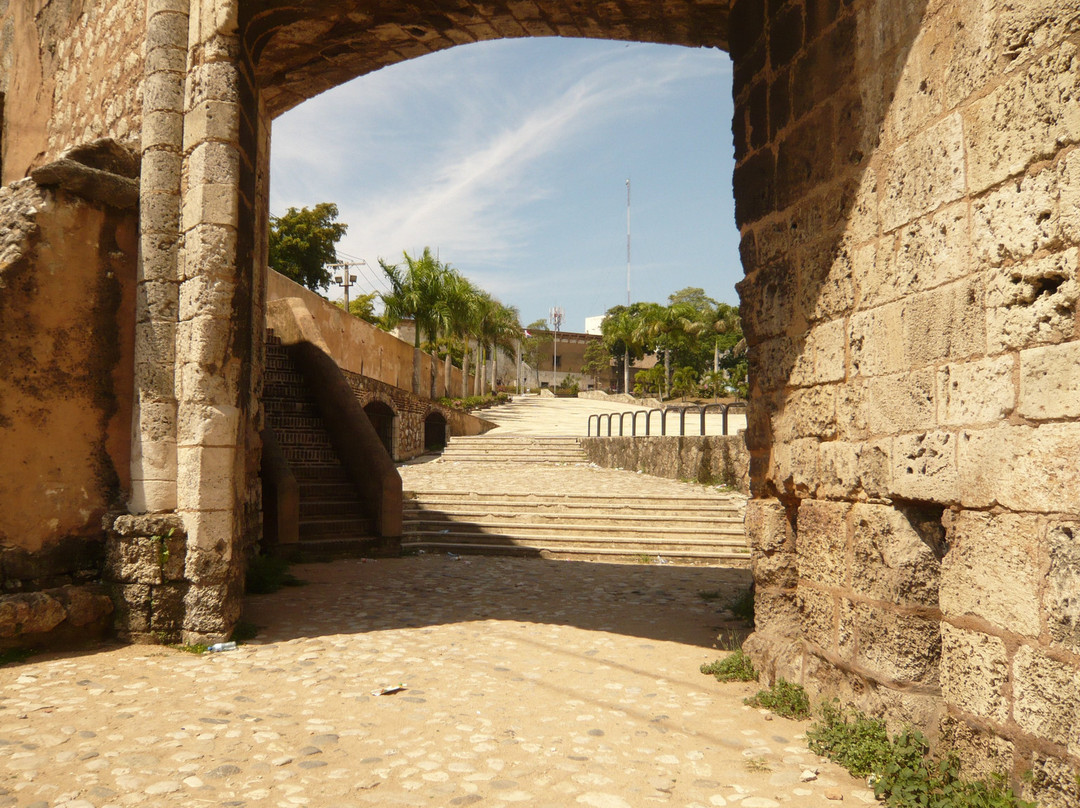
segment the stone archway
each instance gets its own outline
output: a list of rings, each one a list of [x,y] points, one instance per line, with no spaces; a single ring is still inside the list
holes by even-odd
[[[380,441],[391,458],[395,457],[394,445],[395,441],[395,432],[396,414],[391,406],[380,400],[374,399],[365,405],[363,409],[376,432]]]
[[[1069,0],[993,4],[980,0],[816,0],[505,4],[380,0],[364,7],[327,0],[115,0],[70,20],[64,4],[48,4],[32,19],[18,3],[0,12],[4,64],[17,42],[14,77],[0,76],[6,104],[3,171],[13,172],[10,120],[23,127],[18,152],[33,165],[58,158],[74,133],[120,137],[139,115],[142,159],[130,509],[151,539],[159,515],[187,539],[179,622],[188,641],[224,637],[237,617],[243,554],[259,534],[257,465],[269,155],[273,117],[319,91],[387,64],[478,39],[546,35],[585,36],[731,48],[734,66],[736,172],[733,180],[745,278],[739,288],[751,365],[749,428],[753,491],[746,522],[753,545],[760,631],[750,646],[771,677],[782,674],[942,733],[969,759],[997,756],[1014,776],[1027,769],[1049,804],[1076,804],[1074,725],[1051,720],[1062,697],[1079,704],[1080,632],[1071,603],[1080,569],[1077,551],[1080,427],[1075,367],[1080,360],[1079,279],[1080,120],[1072,111],[1080,90],[1072,34],[1080,14]],[[131,69],[89,74],[120,51],[136,53]],[[31,116],[14,116],[15,105],[54,98]],[[941,650],[913,657],[914,644]]]
[[[433,411],[427,415],[424,421],[424,437],[423,446],[426,451],[440,451],[446,447],[448,436],[448,425],[445,417],[441,412]]]

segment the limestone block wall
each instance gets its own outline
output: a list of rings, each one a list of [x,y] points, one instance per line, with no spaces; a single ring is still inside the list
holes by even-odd
[[[26,176],[29,170],[50,161],[70,147],[104,137],[137,144],[140,137],[146,0],[67,0],[28,0],[0,3],[0,94],[4,95],[0,164],[0,182],[8,183]]]
[[[735,0],[730,38],[735,65],[736,204],[746,276],[739,286],[753,383],[748,435],[754,496],[746,513],[754,550],[759,630],[747,647],[770,674],[802,681],[820,695],[836,694],[896,721],[913,721],[962,754],[969,768],[1007,773],[1048,806],[1077,805],[1080,753],[1080,618],[1075,599],[1080,576],[1080,347],[1077,312],[1080,172],[1080,76],[1076,34],[1080,10],[1069,0],[775,0]]]

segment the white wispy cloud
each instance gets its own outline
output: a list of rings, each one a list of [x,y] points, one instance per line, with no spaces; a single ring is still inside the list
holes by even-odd
[[[342,244],[343,250],[369,259],[399,260],[403,248],[411,253],[427,245],[438,246],[453,263],[481,267],[498,265],[525,247],[535,224],[522,215],[530,204],[553,194],[554,185],[544,170],[545,162],[592,139],[601,128],[623,120],[628,125],[658,103],[673,83],[718,73],[727,62],[702,60],[700,53],[674,48],[609,47],[599,53],[592,49],[559,61],[544,60],[528,75],[504,75],[500,69],[507,49],[517,43],[498,42],[458,49],[386,69],[310,101],[274,124],[272,206],[275,213],[290,205],[310,205],[327,199],[336,201],[351,231]],[[536,278],[518,278],[483,272],[494,294],[535,286]]]

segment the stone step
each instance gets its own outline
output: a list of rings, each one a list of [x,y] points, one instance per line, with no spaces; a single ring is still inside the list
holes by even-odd
[[[624,514],[616,512],[594,513],[563,513],[555,510],[541,511],[510,511],[494,512],[486,510],[471,512],[448,512],[410,509],[406,508],[403,515],[406,522],[444,525],[449,523],[480,524],[594,526],[608,530],[660,527],[668,526],[673,530],[685,532],[721,533],[742,535],[743,521],[738,515],[725,516],[720,518],[673,515],[669,513],[659,514]]]
[[[364,517],[355,517],[343,518],[331,515],[326,516],[301,518],[299,526],[299,534],[301,542],[311,539],[346,538],[366,537],[373,535],[373,531],[370,520]]]
[[[537,517],[619,519],[639,519],[664,518],[669,521],[732,522],[742,524],[743,514],[739,506],[720,503],[715,505],[681,506],[660,501],[655,503],[624,503],[614,499],[609,503],[558,503],[500,502],[496,500],[471,502],[441,502],[410,500],[404,501],[404,514],[413,516],[428,515],[434,518],[533,515]]]
[[[412,504],[422,507],[438,508],[442,507],[489,506],[551,506],[571,508],[596,508],[608,506],[623,509],[652,510],[666,506],[681,512],[687,509],[736,509],[741,513],[745,499],[737,495],[719,494],[699,496],[658,495],[652,496],[573,493],[562,494],[510,493],[485,494],[473,492],[451,491],[429,491],[425,492],[405,491],[403,495],[407,505]]]
[[[745,539],[741,525],[696,530],[692,528],[668,527],[663,519],[647,525],[606,524],[599,522],[591,522],[475,521],[471,522],[454,520],[431,521],[406,519],[403,523],[404,535],[437,534],[460,532],[474,534],[514,536],[520,538],[553,535],[564,532],[583,537],[593,537],[604,540],[631,539],[637,541],[709,541],[734,542],[745,547]]]
[[[679,565],[719,565],[731,567],[749,567],[751,558],[748,553],[721,551],[666,552],[662,553],[612,548],[595,548],[574,546],[499,544],[472,544],[403,542],[403,549],[414,552],[435,553],[533,556],[556,560],[566,559],[583,560],[597,559],[607,562],[642,563],[671,563]]]
[[[585,464],[589,462],[585,455],[569,454],[539,453],[535,455],[521,454],[455,453],[451,454],[444,452],[441,460],[448,462],[492,462],[525,463],[574,464]]]

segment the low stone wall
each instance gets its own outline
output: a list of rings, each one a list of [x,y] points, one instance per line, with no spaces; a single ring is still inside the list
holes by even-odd
[[[639,398],[623,393],[613,394],[609,394],[603,391],[594,390],[594,391],[578,392],[578,398],[590,400],[596,400],[614,403],[620,403],[652,408],[660,408],[664,406],[657,398]]]
[[[661,477],[727,485],[744,493],[749,494],[749,455],[742,435],[734,436],[637,436],[582,438],[580,442],[590,460],[603,467],[634,470]]]

